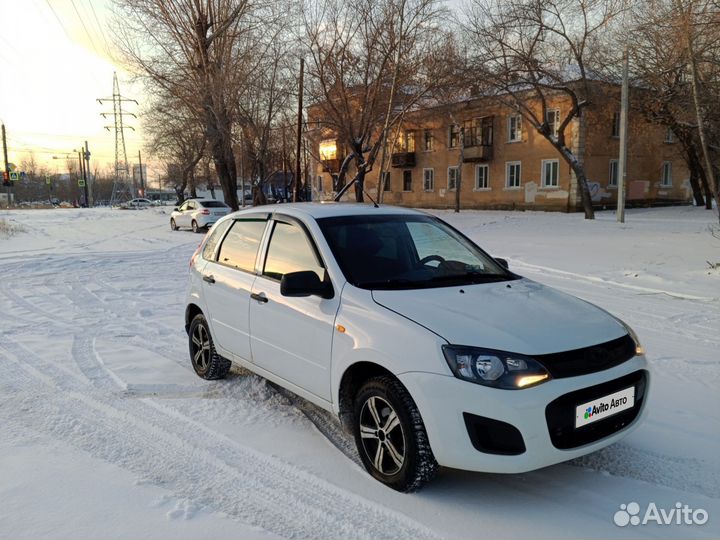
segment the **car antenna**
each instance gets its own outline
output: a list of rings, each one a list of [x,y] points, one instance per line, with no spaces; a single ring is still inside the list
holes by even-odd
[[[363,188],[363,191],[366,196],[372,201],[374,208],[379,208],[379,206],[377,202],[371,197],[367,191]]]

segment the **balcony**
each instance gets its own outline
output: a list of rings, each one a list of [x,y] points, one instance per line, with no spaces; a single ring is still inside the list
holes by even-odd
[[[415,152],[394,152],[391,156],[391,166],[398,168],[411,168],[416,165]]]
[[[469,146],[464,148],[463,156],[463,162],[486,162],[492,160],[493,156],[493,147],[490,145],[478,145],[474,146]]]

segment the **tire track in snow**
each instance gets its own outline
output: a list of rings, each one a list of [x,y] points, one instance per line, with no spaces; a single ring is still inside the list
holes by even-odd
[[[35,428],[82,449],[95,457],[120,466],[200,506],[223,512],[244,522],[285,537],[315,538],[320,537],[386,537],[389,530],[398,538],[430,538],[435,536],[430,530],[402,515],[348,492],[290,464],[243,446],[150,399],[125,399],[112,396],[118,385],[94,365],[91,343],[85,338],[78,338],[73,350],[82,371],[93,376],[91,384],[78,384],[25,347],[12,341],[6,341],[1,346],[18,359],[4,370],[26,374],[17,386],[34,390],[22,401],[23,421],[31,417]]]

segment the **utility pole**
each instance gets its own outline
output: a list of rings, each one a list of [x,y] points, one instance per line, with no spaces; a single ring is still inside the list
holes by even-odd
[[[84,184],[82,189],[80,189],[80,199],[84,198],[83,197],[83,192],[86,185],[83,154],[82,150],[78,152],[79,169],[78,174],[78,188],[80,188],[80,180]],[[85,197],[85,205],[87,205],[87,200]]]
[[[92,191],[90,184],[90,159],[91,153],[90,153],[87,140],[86,139],[84,148],[85,148],[83,157],[85,162],[85,192],[86,202],[89,208],[90,206],[91,208],[93,200]]]
[[[4,167],[5,173],[4,182],[6,183],[7,193],[7,207],[10,208],[11,195],[11,191],[10,170],[9,166],[7,146],[5,124],[4,126],[4,122],[1,126],[2,138],[4,161]]]
[[[138,150],[139,173],[140,175],[140,188],[142,192],[142,197],[146,197],[145,191],[144,180],[142,164],[141,156],[141,152],[142,151]]]
[[[627,150],[629,91],[629,56],[628,47],[626,44],[624,53],[623,74],[621,96],[620,127],[619,140],[620,151],[618,163],[617,210],[617,221],[624,224],[625,218],[625,201],[627,172]]]
[[[295,185],[293,200],[295,203],[300,199],[301,160],[300,151],[301,153],[302,131],[303,109],[303,91],[304,85],[303,81],[304,75],[304,59],[301,57],[300,64],[299,89],[298,96],[298,107],[297,130],[296,152]]]

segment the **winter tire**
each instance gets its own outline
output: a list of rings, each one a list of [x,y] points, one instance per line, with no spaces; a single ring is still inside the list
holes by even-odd
[[[224,379],[231,367],[231,362],[217,354],[213,342],[206,319],[203,314],[198,314],[193,319],[189,328],[189,347],[192,364],[195,371],[199,376],[207,380]]]
[[[380,376],[368,380],[359,390],[354,400],[354,432],[357,449],[364,466],[373,477],[393,489],[403,492],[412,492],[418,490],[435,476],[439,467],[432,452],[421,416],[411,396],[398,380],[389,376]]]

